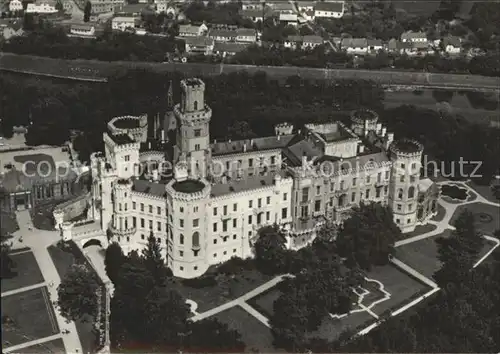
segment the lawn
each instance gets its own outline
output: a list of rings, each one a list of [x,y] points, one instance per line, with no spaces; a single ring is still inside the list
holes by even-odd
[[[438,237],[449,237],[451,234],[451,230],[447,230],[438,235],[404,245],[396,248],[396,257],[401,261],[430,279],[432,279],[433,274],[441,267],[441,263],[437,258],[437,245],[435,241]]]
[[[428,289],[428,286],[408,275],[392,264],[390,264],[385,266],[373,268],[367,275],[368,278],[375,279],[383,283],[385,290],[391,294],[391,298],[373,307],[372,311],[378,315],[381,315],[388,310],[394,311],[400,307],[405,303],[407,303],[408,299],[418,293]]]
[[[66,353],[65,347],[62,339],[56,339],[51,341],[36,345],[30,346],[31,347],[26,347],[22,349],[22,353],[31,353],[35,354],[40,353],[52,353],[56,354],[62,353]]]
[[[281,352],[273,347],[273,337],[270,329],[240,307],[236,306],[220,313],[214,316],[213,317],[224,323],[226,323],[230,328],[238,330],[242,337],[242,339],[246,346],[246,352],[253,351],[251,350],[256,349],[261,353],[266,353]]]
[[[319,328],[315,331],[307,334],[309,338],[317,337],[325,339],[332,340],[336,339],[339,335],[348,330],[351,331],[361,330],[362,328],[366,327],[371,323],[375,321],[375,318],[371,316],[371,315],[364,311],[351,314],[341,319],[334,319],[329,316],[325,316]]]
[[[464,210],[467,210],[474,214],[476,221],[476,228],[481,231],[491,236],[496,230],[500,229],[500,208],[493,206],[481,203],[474,203],[458,207],[450,221],[451,226],[459,216]]]
[[[362,301],[361,304],[368,307],[374,302],[382,299],[387,295],[381,291],[378,283],[371,281],[367,281],[363,287],[363,289],[369,291],[369,293],[364,296]]]
[[[467,185],[468,185],[472,188],[478,193],[489,201],[496,203],[500,203],[500,199],[496,198],[494,194],[493,190],[491,186],[478,185],[473,182],[468,182]]]
[[[258,311],[264,315],[265,317],[269,318],[273,315],[274,311],[274,303],[279,297],[283,293],[276,287],[274,287],[258,295],[247,301],[247,303],[253,307]]]
[[[75,244],[71,242],[64,244],[66,245],[64,249],[59,245],[52,245],[48,247],[48,251],[53,261],[57,271],[62,280],[66,273],[73,264],[86,264],[91,270],[93,269],[88,263],[86,259]],[[82,320],[75,321],[76,328],[81,342],[84,353],[93,352],[95,351],[98,341],[97,337],[93,330],[93,323],[92,319],[86,321]]]
[[[14,272],[17,274],[10,278],[3,278],[1,284],[1,293],[8,291],[18,289],[24,287],[33,285],[44,282],[44,279],[32,252],[25,252],[23,253],[14,254],[9,256],[15,263],[15,267]]]
[[[1,298],[2,312],[2,347],[7,347],[50,336],[59,333],[57,321],[50,301],[48,292],[46,287],[39,288],[5,297]]]
[[[221,275],[216,276],[217,284],[201,288],[197,288],[186,285],[187,284],[178,278],[173,285],[174,289],[178,291],[184,298],[193,300],[198,303],[198,307],[197,311],[201,313],[209,310],[241,296],[272,279],[273,277],[265,275],[256,270],[242,270],[237,276]]]
[[[420,235],[430,232],[435,231],[433,230],[437,229],[437,226],[432,224],[427,224],[423,225],[417,225],[414,231],[407,233],[403,234],[404,238],[409,238]]]

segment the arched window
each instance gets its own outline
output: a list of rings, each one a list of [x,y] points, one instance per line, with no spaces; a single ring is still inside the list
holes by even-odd
[[[413,186],[411,186],[408,191],[408,198],[414,198],[415,192],[415,187]]]
[[[399,189],[398,192],[398,199],[402,199],[403,197],[403,189]]]
[[[183,245],[184,243],[184,235],[182,234],[180,234],[180,244]]]
[[[200,242],[199,238],[199,234],[198,232],[194,232],[192,236],[192,245],[195,247],[199,247]]]
[[[194,110],[197,110],[198,108],[198,102],[196,101],[194,101]]]

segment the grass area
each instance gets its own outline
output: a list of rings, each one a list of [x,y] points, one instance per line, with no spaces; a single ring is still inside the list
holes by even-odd
[[[19,226],[16,219],[15,213],[11,213],[2,211],[0,214],[1,220],[1,233],[2,237],[5,236],[10,235],[16,231],[19,230]]]
[[[401,261],[430,279],[432,279],[433,274],[441,267],[441,263],[437,258],[437,245],[435,241],[439,237],[450,237],[452,230],[445,230],[444,232],[438,235],[404,245],[396,248],[396,257]]]
[[[433,14],[439,7],[439,1],[432,0],[406,1],[400,1],[392,0],[395,9],[400,10],[404,10],[408,15],[417,16],[429,16]]]
[[[409,238],[420,235],[430,232],[435,231],[433,230],[437,229],[437,226],[432,224],[427,224],[423,225],[417,225],[414,231],[407,233],[403,234],[405,238]]]
[[[26,353],[31,353],[35,354],[40,353],[52,353],[56,354],[62,353],[66,353],[65,347],[62,339],[56,339],[51,341],[40,344],[35,345],[28,347],[23,348],[22,350],[23,354]]]
[[[373,307],[371,311],[375,312],[379,316],[383,313],[388,310],[392,311],[398,308],[416,293],[429,288],[427,286],[399,269],[390,263],[389,265],[373,268],[367,275],[368,278],[375,279],[383,283],[385,290],[391,294],[391,298]]]
[[[2,312],[2,346],[7,347],[50,336],[59,333],[59,329],[55,315],[50,300],[48,292],[46,287],[39,288],[5,297],[1,298]]]
[[[14,276],[10,278],[3,278],[1,282],[1,289],[2,293],[24,287],[34,285],[45,281],[34,256],[32,252],[25,252],[23,253],[15,254],[8,256],[15,262]]]
[[[62,246],[61,244],[48,246],[48,251],[53,261],[59,275],[62,279],[73,264],[86,264],[92,271],[92,268],[78,247],[74,242],[68,242]],[[75,321],[76,328],[81,342],[83,351],[84,353],[95,352],[98,342],[98,337],[94,331],[93,320],[92,318],[83,318],[80,320]]]
[[[468,185],[472,188],[479,194],[485,198],[489,201],[496,203],[500,203],[500,198],[497,198],[494,193],[492,186],[490,186],[478,185],[473,182],[468,182],[467,185]]]
[[[214,316],[216,318],[220,321],[227,324],[231,328],[239,331],[242,336],[242,339],[246,346],[246,352],[257,350],[261,353],[271,353],[280,352],[273,345],[273,337],[270,329],[264,325],[255,318],[240,307],[236,306],[220,313]]]
[[[382,292],[378,283],[371,281],[367,281],[363,287],[365,290],[369,291],[369,293],[363,297],[361,304],[365,306],[369,306],[374,302],[379,300],[385,297],[385,293]]]
[[[192,300],[198,303],[198,312],[204,312],[241,296],[272,279],[274,277],[265,275],[256,270],[242,270],[237,276],[225,275],[220,274],[216,276],[216,282],[214,285],[201,288],[197,288],[186,285],[186,283],[178,279],[174,282],[173,287],[184,297]]]
[[[274,302],[280,297],[282,293],[277,287],[273,287],[268,290],[249,300],[246,302],[250,305],[265,316],[265,317],[270,318],[274,313]]]
[[[315,331],[307,334],[309,338],[317,337],[330,340],[334,340],[336,338],[344,332],[348,330],[353,331],[359,330],[367,326],[371,323],[375,321],[375,318],[373,317],[365,311],[361,312],[353,313],[341,319],[334,319],[329,316],[325,316],[319,328]]]
[[[491,236],[496,230],[500,229],[500,208],[493,206],[481,203],[473,203],[467,205],[459,206],[456,210],[450,221],[451,226],[462,212],[466,210],[474,214],[476,221],[475,225],[478,230]],[[486,218],[482,218],[482,216],[489,216]]]
[[[454,185],[442,185],[441,188],[440,186],[442,195],[447,196],[453,199],[457,199],[463,201],[467,200],[467,191],[465,188],[456,186]]]

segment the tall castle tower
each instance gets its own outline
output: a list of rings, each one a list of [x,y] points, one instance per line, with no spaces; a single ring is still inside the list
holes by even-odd
[[[181,81],[181,103],[174,106],[174,114],[177,122],[176,145],[174,148],[174,163],[183,162],[187,164],[188,173],[189,177],[201,177],[205,176],[211,161],[210,139],[209,132],[209,125],[212,113],[211,109],[205,104],[204,98],[205,84],[199,79],[194,78]]]
[[[423,146],[418,142],[411,140],[399,140],[392,143],[389,149],[390,158],[393,163],[389,195],[389,203],[393,211],[396,224],[400,227],[403,232],[410,232],[414,230],[417,222],[418,188],[420,177],[421,162],[423,150]]]

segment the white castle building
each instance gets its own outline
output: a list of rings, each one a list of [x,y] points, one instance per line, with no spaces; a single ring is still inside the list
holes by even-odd
[[[277,223],[286,230],[288,247],[297,249],[308,244],[314,239],[316,230],[328,220],[341,224],[352,207],[364,201],[380,202],[392,208],[396,222],[404,232],[409,232],[435,212],[437,189],[429,179],[420,179],[421,162],[423,149],[418,142],[404,140],[398,141],[380,124],[376,113],[366,110],[352,111],[350,127],[336,121],[326,124],[309,124],[297,131],[290,125],[285,123],[275,126],[275,136],[244,140],[211,143],[209,129],[212,112],[204,99],[205,84],[197,78],[181,81],[181,102],[174,106],[163,122],[155,117],[153,131],[158,140],[166,142],[166,131],[175,126],[175,140],[171,159],[162,151],[152,151],[147,142],[148,117],[117,117],[108,124],[109,131],[104,134],[105,153],[94,153],[91,158],[92,189],[89,214],[108,235],[110,242],[118,242],[126,252],[144,247],[151,232],[161,242],[167,263],[176,277],[189,278],[200,276],[211,266],[228,260],[234,256],[245,258],[252,256],[252,247],[260,227]]]

